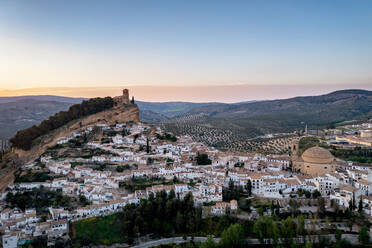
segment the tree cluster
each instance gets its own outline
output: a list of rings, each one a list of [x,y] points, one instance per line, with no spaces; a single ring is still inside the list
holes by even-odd
[[[232,227],[223,234],[232,224],[242,222],[231,216],[227,215],[220,217],[203,217],[201,208],[195,207],[193,197],[191,193],[188,194],[181,200],[172,189],[168,194],[164,191],[157,193],[156,196],[150,195],[148,199],[142,199],[138,205],[132,204],[126,205],[121,213],[105,217],[93,218],[81,221],[74,224],[76,229],[82,231],[77,231],[77,236],[73,243],[80,243],[87,246],[91,244],[111,244],[119,241],[123,239],[130,244],[134,242],[141,236],[149,235],[154,238],[177,236],[198,236],[214,235],[224,237],[225,242],[233,242],[230,244],[235,244],[235,242],[241,242],[252,228],[252,222],[247,220],[241,225]],[[229,234],[238,230],[238,234],[231,239]],[[105,233],[107,229],[111,230],[109,236],[100,234]],[[238,237],[238,241],[235,241],[235,237]],[[107,224],[103,228],[103,223]],[[242,226],[244,231],[240,231]]]
[[[48,180],[52,180],[53,178],[48,173],[42,172],[37,172],[33,173],[31,172],[26,173],[28,174],[22,175],[16,175],[15,178],[14,182],[16,183],[27,182],[44,182]]]
[[[198,165],[210,165],[212,162],[209,158],[207,154],[198,154],[196,157],[196,161]]]
[[[127,165],[119,165],[115,168],[117,172],[124,172],[122,171],[127,170],[131,168],[129,164],[125,164]]]
[[[305,224],[305,220],[301,215],[296,219],[289,217],[281,221],[277,222],[272,218],[267,216],[262,216],[254,223],[254,231],[262,244],[272,243],[276,244],[280,242],[286,246],[284,247],[291,247],[294,237],[306,235]]]
[[[8,193],[5,199],[7,203],[11,207],[17,207],[24,211],[25,209],[32,208],[36,208],[38,213],[43,212],[48,212],[47,208],[51,206],[60,207],[70,207],[71,201],[70,197],[62,195],[62,192],[51,191],[42,187],[38,189],[29,190],[31,191],[17,192],[15,195],[11,192]]]
[[[223,201],[227,201],[235,200],[239,201],[242,196],[243,192],[243,187],[239,185],[240,186],[235,186],[233,181],[230,181],[229,184],[228,188],[226,188],[224,187],[222,192],[223,200]]]
[[[37,138],[50,132],[51,131],[63,126],[64,125],[73,120],[103,111],[112,108],[114,105],[114,100],[110,97],[106,97],[104,98],[94,98],[84,101],[80,104],[76,104],[72,106],[66,111],[61,111],[52,116],[48,120],[44,120],[41,124],[37,126],[35,125],[31,127],[17,132],[17,133],[10,141],[14,147],[19,148],[24,150],[28,150],[32,147],[32,142]]]
[[[196,232],[201,224],[202,218],[202,213],[200,208],[195,208],[193,198],[191,194],[186,195],[183,200],[178,199],[173,191],[168,194],[164,191],[157,195],[157,197],[150,196],[148,200],[142,201],[138,207],[130,205],[125,208],[123,214],[123,223],[125,223],[123,230],[124,234],[132,238],[151,233],[161,236],[168,236],[177,233],[192,233]]]
[[[165,133],[164,135],[156,134],[156,137],[160,140],[167,140],[172,142],[176,142],[177,141],[177,137],[169,133]]]
[[[279,221],[274,218],[267,216],[261,216],[254,224],[254,231],[261,243],[268,247],[299,247],[303,246],[308,247],[322,247],[343,248],[352,247],[350,243],[346,239],[342,239],[342,231],[337,229],[334,231],[335,237],[335,242],[333,242],[326,236],[318,235],[314,232],[305,229],[305,220],[304,216],[300,215],[296,217],[298,218],[288,217]],[[369,236],[368,229],[363,229],[359,234],[359,241],[364,244],[369,243]],[[297,238],[302,237],[302,241]]]
[[[356,161],[354,162],[365,163],[372,163],[372,150],[370,149],[358,147],[355,148],[351,150],[345,149],[335,149],[331,150],[331,153],[336,157],[341,158],[345,160]]]
[[[306,150],[309,148],[319,145],[320,143],[319,139],[315,137],[304,137],[300,139],[299,144],[299,154],[301,154]]]

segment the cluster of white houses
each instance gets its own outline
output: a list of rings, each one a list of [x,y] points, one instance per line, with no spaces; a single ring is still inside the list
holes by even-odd
[[[169,192],[173,190],[177,196],[182,198],[188,193],[192,194],[196,205],[212,202],[216,203],[211,208],[211,214],[223,214],[228,209],[235,211],[238,207],[237,201],[223,202],[222,195],[223,187],[228,187],[232,182],[246,190],[249,183],[253,194],[259,197],[272,198],[285,198],[296,195],[300,191],[317,191],[335,201],[341,206],[347,208],[351,201],[362,199],[365,213],[372,215],[372,172],[370,166],[345,163],[332,172],[314,176],[307,175],[290,170],[292,159],[289,155],[264,155],[256,153],[235,153],[223,152],[193,141],[187,136],[178,137],[176,142],[158,139],[145,124],[138,123],[129,125],[119,124],[113,127],[102,125],[98,127],[104,130],[117,132],[108,142],[90,141],[83,145],[89,149],[99,149],[103,155],[97,155],[87,158],[79,157],[53,158],[49,156],[41,156],[40,161],[54,178],[52,181],[41,182],[19,183],[9,186],[8,192],[17,192],[43,187],[53,190],[61,189],[63,194],[76,197],[83,196],[93,204],[83,207],[79,207],[71,211],[57,208],[49,208],[50,218],[42,223],[36,215],[36,211],[32,209],[23,212],[18,209],[1,209],[0,229],[3,234],[3,248],[15,247],[25,241],[41,235],[46,235],[50,241],[68,234],[67,222],[89,217],[110,214],[120,210],[126,204],[137,203],[153,194],[163,191]],[[163,178],[183,183],[168,185],[157,185],[129,193],[120,187],[120,183],[129,181],[136,177],[151,178]],[[95,127],[91,127],[79,133],[74,133],[71,137],[59,139],[59,144],[64,145],[71,140],[92,132]],[[207,154],[212,164],[200,166],[196,164],[195,157],[199,154]],[[100,164],[109,164],[111,169],[97,170],[93,167]],[[27,164],[24,169],[36,170],[39,165]],[[111,167],[128,166],[121,173]],[[158,127],[155,132],[162,133]]]
[[[24,212],[17,208],[5,208],[1,213],[0,217],[1,231],[3,234],[2,240],[2,244],[4,248],[11,247],[16,247],[25,244],[33,239],[37,237],[43,236],[47,236],[50,245],[54,244],[54,240],[58,238],[64,237],[66,238],[68,231],[68,222],[66,218],[59,218],[56,216],[46,221],[41,221],[41,219],[37,217],[35,209],[26,209]],[[64,212],[68,212],[67,210],[61,210]]]

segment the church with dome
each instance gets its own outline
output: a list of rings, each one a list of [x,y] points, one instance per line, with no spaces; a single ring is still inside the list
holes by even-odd
[[[334,157],[327,149],[317,146],[306,149],[300,157],[298,154],[297,147],[293,150],[292,159],[292,167],[294,171],[298,171],[308,175],[319,176],[323,175],[327,173],[331,173],[335,171],[337,165],[336,161]]]

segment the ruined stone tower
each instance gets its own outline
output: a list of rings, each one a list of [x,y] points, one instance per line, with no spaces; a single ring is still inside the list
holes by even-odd
[[[129,90],[127,89],[123,89],[122,102],[124,104],[129,104]]]
[[[114,99],[116,107],[120,108],[124,106],[124,107],[128,107],[128,104],[129,106],[131,102],[132,104],[134,103],[129,100],[129,90],[127,89],[123,89],[122,94],[122,95],[114,97],[113,99]],[[133,102],[133,99],[132,100]]]

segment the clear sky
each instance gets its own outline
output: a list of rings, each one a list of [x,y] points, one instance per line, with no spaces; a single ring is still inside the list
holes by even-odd
[[[372,89],[372,1],[312,0],[283,1],[279,0],[213,1],[202,0],[172,1],[126,1],[62,0],[58,1],[18,0],[0,0],[0,90],[0,94],[8,95],[25,88],[41,88],[38,93],[46,92],[60,94],[56,87],[77,87],[74,94],[84,94],[84,87],[98,87],[95,94],[100,96],[102,87],[119,87],[128,85],[136,89],[149,85],[164,92],[170,86],[189,89],[195,86],[211,87],[240,86],[261,87],[266,86],[268,94],[262,98],[279,98],[284,95],[270,93],[271,86],[279,87],[284,84],[290,90],[299,85],[305,89],[315,89],[320,92],[332,88],[363,88]],[[249,100],[258,97],[240,95],[235,100]],[[205,99],[214,99],[206,90]],[[143,100],[156,99],[148,95]],[[234,101],[234,95],[228,101]]]

